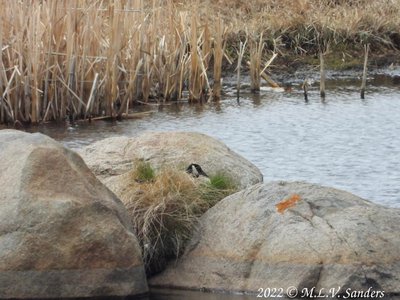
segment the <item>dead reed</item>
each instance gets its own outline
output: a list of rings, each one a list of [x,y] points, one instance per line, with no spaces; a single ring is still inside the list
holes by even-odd
[[[226,44],[224,42],[224,27],[222,19],[218,18],[216,25],[216,36],[214,42],[214,51],[213,55],[214,59],[214,71],[213,76],[214,80],[213,89],[213,96],[214,100],[218,101],[220,99],[222,86],[221,79],[222,64],[224,49]]]
[[[241,77],[241,67],[242,61],[246,47],[247,43],[247,40],[243,43],[241,40],[239,44],[239,48],[237,51],[237,58],[238,56],[237,63],[237,70],[236,68],[237,74],[237,100],[239,101],[240,96],[241,80],[240,75]]]
[[[264,43],[263,37],[263,33],[258,37],[254,37],[250,38],[250,60],[248,63],[250,69],[251,85],[251,90],[254,91],[258,91],[260,90],[261,82],[261,70],[262,56],[265,44]]]
[[[239,42],[246,36],[249,47],[240,51],[246,62],[250,60],[250,72],[252,79],[252,89],[259,89],[260,77],[265,78],[261,71],[266,52],[285,54],[286,50],[299,54],[318,53],[320,41],[333,45],[363,49],[363,45],[370,44],[374,51],[379,47],[400,49],[400,0],[377,1],[359,0],[346,1],[318,0],[289,0],[253,1],[235,0],[227,6],[223,1],[127,0],[40,0],[22,1],[0,0],[2,10],[0,20],[0,123],[33,123],[98,116],[121,117],[127,114],[136,102],[180,100],[187,96],[189,101],[207,101],[212,97],[219,99],[221,88],[221,73],[226,50],[239,47]]]
[[[185,11],[177,9],[173,1],[153,0],[154,1],[133,0],[129,1],[103,0],[18,1],[0,0],[2,9],[0,27],[0,123],[13,123],[17,121],[32,123],[99,116],[122,117],[127,114],[135,101],[146,102],[152,99],[156,101],[179,100],[183,98],[183,90],[188,89],[190,101],[201,101],[208,98],[211,89],[208,76],[211,61],[216,61],[214,71],[216,78],[220,77],[224,38],[222,25],[215,26],[203,21],[195,8]]]
[[[365,45],[365,55],[363,69],[362,81],[360,95],[361,99],[365,99],[365,93],[367,77],[368,56],[369,50],[369,44],[367,45]]]

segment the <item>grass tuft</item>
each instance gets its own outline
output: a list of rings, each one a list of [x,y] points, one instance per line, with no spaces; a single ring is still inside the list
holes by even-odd
[[[140,161],[137,165],[136,172],[135,171],[136,177],[136,179],[135,180],[139,182],[150,182],[154,180],[155,178],[155,172],[149,162]]]
[[[209,183],[211,187],[216,189],[219,190],[228,190],[233,189],[235,185],[233,179],[224,173],[220,172],[210,177],[210,183]]]
[[[237,188],[232,179],[225,175],[221,174],[213,176],[209,182],[199,178],[194,178],[183,171],[172,168],[166,168],[156,171],[147,163],[138,165],[125,179],[124,186],[128,187],[117,193],[125,205],[131,217],[133,226],[142,248],[146,271],[149,276],[162,271],[166,265],[167,261],[178,257],[183,253],[186,243],[191,237],[200,216],[225,197],[237,191]],[[152,180],[137,181],[141,176],[149,173],[153,175],[145,178]]]

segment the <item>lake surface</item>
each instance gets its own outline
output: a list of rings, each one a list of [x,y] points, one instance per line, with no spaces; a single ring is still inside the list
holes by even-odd
[[[210,293],[205,293],[192,291],[170,290],[165,290],[153,289],[148,297],[145,297],[141,300],[244,300],[267,299],[279,299],[286,300],[293,299],[285,296],[281,297],[257,297],[257,295],[234,295]],[[396,295],[385,295],[384,300],[400,300],[400,296]],[[325,300],[333,299],[332,297],[325,297],[322,296],[318,297],[314,297],[314,299],[327,299]],[[352,298],[352,300],[363,300],[368,298]],[[345,297],[343,296],[335,299],[340,299]],[[302,299],[310,299],[304,297]],[[300,297],[295,299],[301,299]]]
[[[238,295],[214,293],[207,293],[195,291],[174,290],[160,289],[152,289],[149,296],[144,298],[143,300],[251,300],[257,299],[256,295],[248,296],[250,295]]]
[[[359,80],[354,78],[354,74],[331,74],[332,80],[327,81],[327,96],[324,101],[319,97],[318,84],[314,83],[310,89],[308,102],[304,101],[303,92],[298,84],[304,79],[304,75],[291,79],[292,87],[290,91],[281,92],[266,90],[257,95],[243,92],[238,103],[233,87],[225,86],[226,94],[221,102],[217,104],[190,105],[185,103],[160,106],[145,106],[143,110],[151,110],[156,112],[140,118],[115,122],[98,121],[90,123],[81,123],[70,126],[48,125],[30,129],[30,131],[40,131],[60,141],[69,147],[75,149],[107,137],[124,135],[133,136],[149,131],[198,131],[217,138],[258,166],[264,175],[264,181],[277,180],[302,180],[343,189],[380,204],[400,208],[400,70],[390,71],[386,70],[383,74],[376,72],[369,78],[365,101],[361,100],[359,94]]]

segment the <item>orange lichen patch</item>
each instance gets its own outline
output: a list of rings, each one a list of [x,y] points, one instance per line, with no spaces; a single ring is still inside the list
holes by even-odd
[[[278,212],[282,214],[286,210],[291,207],[295,206],[296,203],[301,199],[300,195],[296,194],[292,194],[292,195],[275,205],[277,209]]]

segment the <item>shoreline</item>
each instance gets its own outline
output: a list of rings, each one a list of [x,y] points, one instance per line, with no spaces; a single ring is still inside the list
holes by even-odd
[[[270,71],[265,72],[285,91],[289,91],[295,87],[301,88],[304,79],[311,79],[318,84],[320,78],[319,65],[314,55],[307,55],[301,56],[287,55],[283,57],[277,57],[275,64],[270,66]],[[199,105],[214,102],[211,100],[205,101],[191,102],[189,98],[178,100],[163,101],[162,99],[150,98],[147,103],[137,100],[130,109],[128,114],[125,114],[120,117],[116,116],[112,117],[104,115],[97,116],[89,119],[76,119],[71,122],[67,117],[63,120],[51,120],[43,122],[34,123],[17,121],[14,123],[0,124],[0,130],[13,128],[18,129],[24,129],[32,127],[52,125],[51,126],[68,124],[94,122],[100,120],[110,121],[127,120],[139,118],[144,115],[156,113],[154,110],[146,110],[140,109],[149,106],[158,107],[164,105],[170,105],[182,103],[197,104]],[[362,73],[362,62],[364,58],[353,56],[350,62],[339,61],[338,56],[334,54],[327,56],[326,69],[328,81],[340,80],[342,76],[359,80]],[[387,54],[372,54],[368,66],[368,76],[383,76],[389,78],[395,79],[400,76],[396,70],[400,70],[400,51],[393,51]],[[228,87],[229,93],[236,89],[237,79],[233,64],[225,64],[222,69],[222,78],[223,82],[221,92],[222,98],[226,98]],[[258,94],[258,91],[254,92],[250,91],[250,71],[244,68],[241,78],[241,94]],[[273,89],[263,78],[260,86]]]
[[[95,1],[93,5],[84,1],[79,9],[70,1],[47,2],[35,1],[29,4],[15,3],[8,5],[2,14],[4,21],[0,26],[1,36],[0,40],[2,71],[0,75],[0,90],[2,97],[0,104],[0,123],[38,123],[56,120],[90,119],[101,116],[120,119],[138,102],[148,103],[154,97],[160,102],[179,101],[186,97],[191,102],[218,101],[221,97],[221,72],[232,70],[238,65],[251,75],[251,90],[260,91],[261,77],[268,77],[263,72],[270,71],[273,76],[292,72],[304,66],[316,66],[320,53],[326,55],[326,69],[358,68],[365,46],[370,45],[371,58],[370,65],[380,65],[396,63],[400,44],[398,0],[382,4],[363,0],[341,1],[322,0],[318,1],[302,0],[294,1],[251,1],[237,0],[231,5],[208,1],[201,2],[193,0],[185,2],[154,0],[150,2],[138,1],[132,3]],[[279,56],[275,61],[269,58]]]

